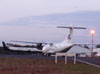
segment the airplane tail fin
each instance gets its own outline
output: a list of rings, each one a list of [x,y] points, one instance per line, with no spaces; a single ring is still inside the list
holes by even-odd
[[[9,50],[8,47],[7,47],[5,42],[3,41],[2,40],[3,47],[5,50]]]
[[[87,29],[84,27],[75,27],[73,26],[71,27],[59,26],[56,28],[68,28],[69,29],[69,33],[66,40],[65,41],[69,42],[67,43],[72,43],[72,39],[73,29]]]

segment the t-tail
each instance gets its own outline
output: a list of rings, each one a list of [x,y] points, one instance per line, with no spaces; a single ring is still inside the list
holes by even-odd
[[[75,29],[87,29],[84,27],[76,27],[72,26],[70,27],[60,26],[56,27],[59,28],[68,28],[69,29],[69,33],[66,39],[66,40],[68,43],[72,43],[72,38],[74,28]]]
[[[5,50],[9,50],[5,42],[3,41],[2,40],[3,47]]]

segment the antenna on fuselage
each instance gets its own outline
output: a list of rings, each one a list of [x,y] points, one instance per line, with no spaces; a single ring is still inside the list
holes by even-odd
[[[71,42],[72,39],[73,29],[87,29],[84,27],[75,27],[72,25],[71,27],[61,26],[57,26],[57,28],[66,28],[70,29],[67,39],[68,39],[68,42]]]

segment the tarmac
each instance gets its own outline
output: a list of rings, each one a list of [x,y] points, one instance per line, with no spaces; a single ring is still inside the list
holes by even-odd
[[[82,62],[86,64],[87,64],[100,68],[100,58],[98,57],[79,57],[78,56],[77,61]]]

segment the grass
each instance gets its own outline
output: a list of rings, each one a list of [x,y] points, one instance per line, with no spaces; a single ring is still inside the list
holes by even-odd
[[[66,64],[65,66],[64,61],[58,61],[58,64],[54,64],[54,60],[43,60],[35,59],[19,58],[0,58],[0,74],[100,74],[100,69],[86,64],[80,63],[76,63],[78,64],[74,65],[73,62],[69,61],[68,64]]]

